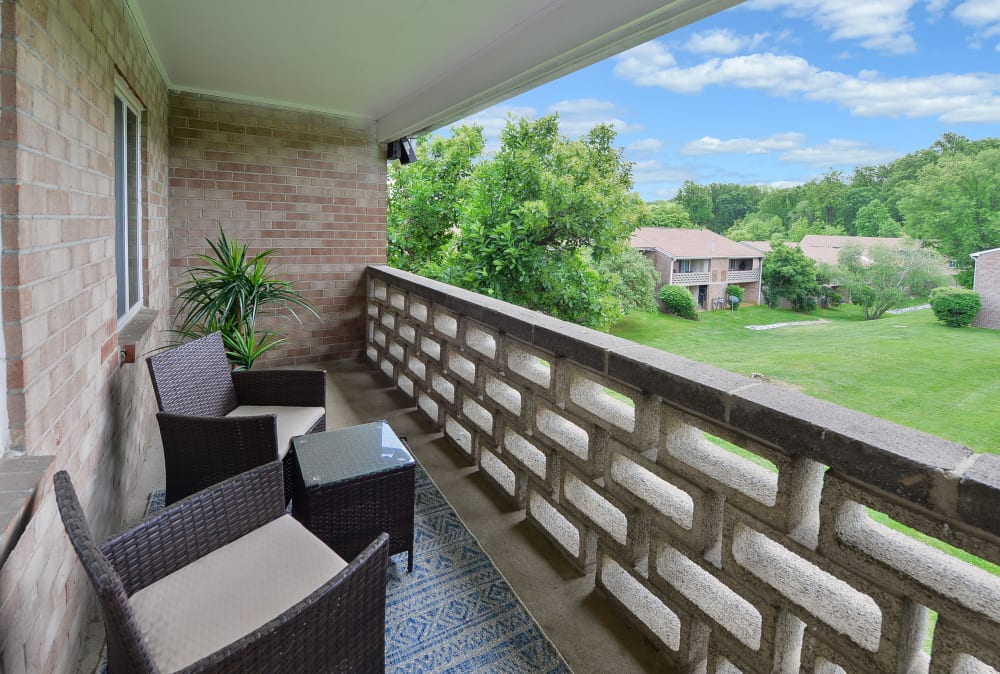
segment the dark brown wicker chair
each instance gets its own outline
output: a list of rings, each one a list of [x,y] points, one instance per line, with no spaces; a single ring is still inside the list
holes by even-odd
[[[164,451],[166,482],[166,500],[169,504],[227,478],[278,458],[283,460],[286,502],[291,498],[295,463],[290,441],[292,436],[325,430],[325,372],[320,370],[284,370],[232,371],[220,336],[217,332],[151,356],[146,359],[160,412],[157,416]]]
[[[383,533],[348,565],[284,511],[280,462],[275,461],[218,484],[162,510],[96,546],[67,472],[61,471],[54,476],[57,503],[66,531],[96,590],[102,608],[108,643],[108,672],[309,672],[384,672],[385,593],[387,576],[388,536]],[[250,539],[270,562],[262,564],[244,554]],[[242,628],[240,620],[257,625],[231,638],[226,633]],[[266,551],[276,544],[272,533],[280,528],[279,550],[271,555]],[[210,598],[195,590],[198,585],[208,583]],[[286,567],[290,558],[301,566],[294,574]],[[300,560],[317,556],[321,563],[301,565]],[[254,604],[253,618],[240,608]],[[328,575],[330,559],[335,559],[334,575]],[[261,607],[280,607],[263,615]],[[219,620],[201,613],[221,614]],[[206,641],[202,632],[214,633]]]

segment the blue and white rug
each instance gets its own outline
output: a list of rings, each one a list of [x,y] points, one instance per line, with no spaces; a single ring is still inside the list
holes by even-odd
[[[390,559],[386,617],[386,671],[411,674],[449,672],[569,673],[569,669],[488,557],[419,464],[416,473],[415,538],[415,562],[412,574],[406,573],[406,554],[397,555]]]
[[[386,672],[394,674],[482,673],[489,674],[571,674],[569,668],[431,479],[418,464],[416,470],[414,566],[412,574],[406,572],[406,553],[390,557],[386,601]],[[163,491],[150,494],[147,512],[155,512],[163,507]],[[106,658],[102,657],[97,674],[106,673]]]

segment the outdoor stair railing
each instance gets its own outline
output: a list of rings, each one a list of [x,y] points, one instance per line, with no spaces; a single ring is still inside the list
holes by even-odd
[[[885,524],[894,520],[971,555],[1000,565],[1000,456],[977,454],[960,445],[754,379],[735,374],[388,267],[368,267],[367,355],[454,443],[580,570],[595,569],[595,581],[680,671],[734,674],[740,672],[995,674],[1000,670],[1000,578]],[[706,433],[739,446],[742,456],[707,439]],[[930,655],[924,645],[936,612]]]

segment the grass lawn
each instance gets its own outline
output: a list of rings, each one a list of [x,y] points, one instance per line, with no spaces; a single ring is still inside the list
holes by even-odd
[[[760,306],[744,307],[735,312],[724,311],[702,312],[697,322],[657,313],[633,314],[611,330],[616,335],[742,374],[759,373],[813,396],[965,444],[978,452],[1000,453],[1000,331],[974,328],[951,329],[936,321],[929,309],[884,317],[875,321],[864,321],[859,308],[847,304],[837,309],[816,311],[807,315]],[[876,521],[998,576],[1000,567],[905,526],[874,510],[868,512]],[[820,318],[830,322],[763,330],[747,330],[747,325],[813,321]],[[739,447],[712,437],[712,441],[774,471],[770,463]],[[937,614],[931,610],[924,649],[929,653]]]
[[[788,384],[807,394],[967,445],[978,452],[1000,453],[1000,331],[975,328],[951,329],[936,321],[930,309],[885,316],[877,321],[864,321],[858,308],[847,304],[837,309],[821,310],[805,315],[764,306],[742,307],[737,311],[702,312],[697,322],[657,313],[634,313],[611,329],[614,335],[743,374],[760,373],[777,382]],[[745,326],[826,319],[826,324],[795,326],[753,331]]]

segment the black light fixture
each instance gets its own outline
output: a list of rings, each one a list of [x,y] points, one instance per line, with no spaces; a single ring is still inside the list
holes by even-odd
[[[387,160],[398,159],[401,164],[407,164],[417,160],[416,153],[410,138],[405,137],[392,141],[387,144]]]

